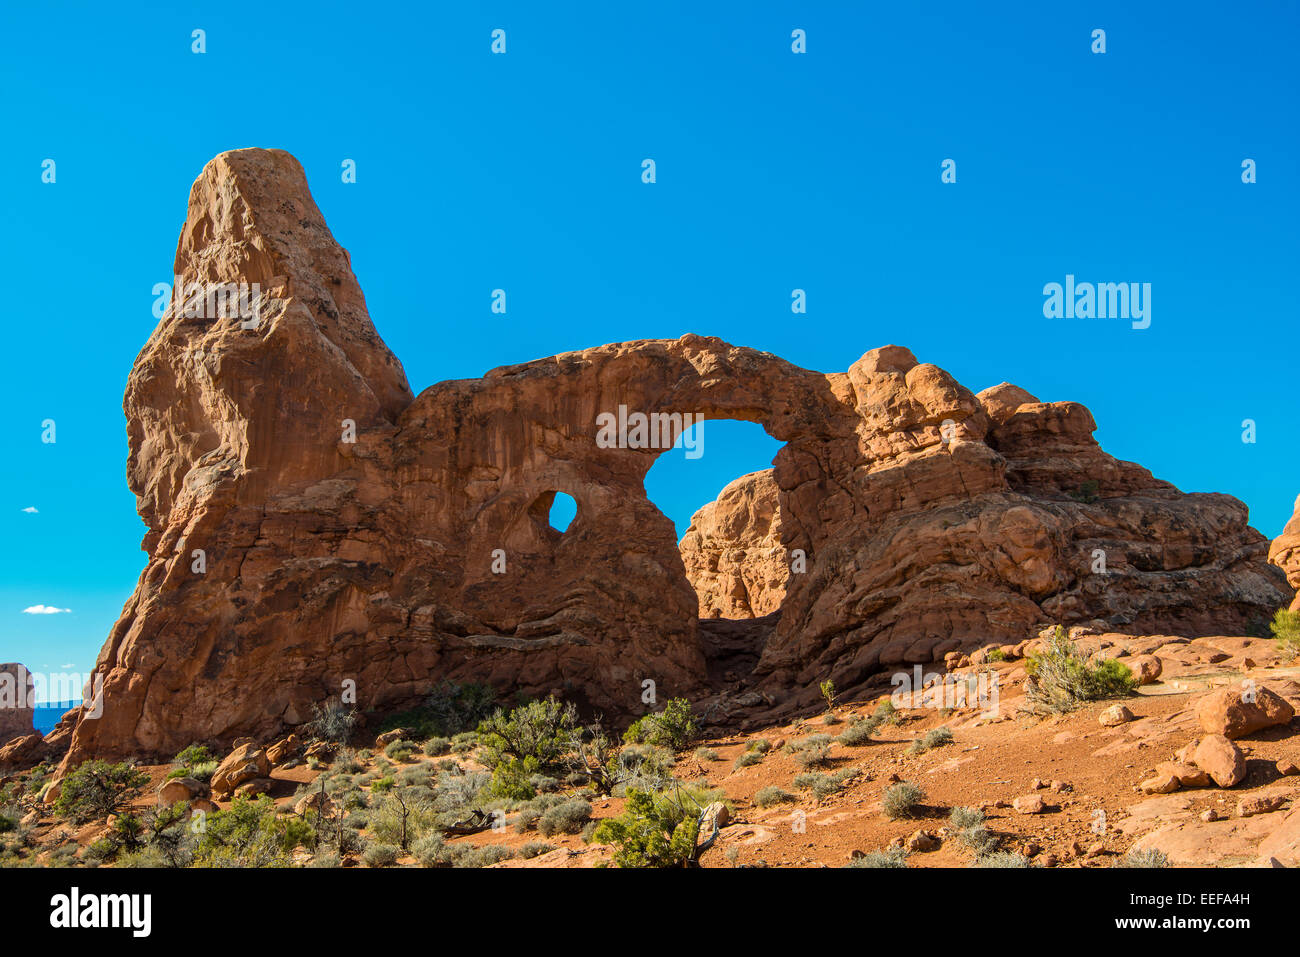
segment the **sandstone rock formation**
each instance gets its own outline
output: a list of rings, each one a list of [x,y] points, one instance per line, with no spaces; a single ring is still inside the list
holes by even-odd
[[[698,597],[700,618],[760,618],[779,610],[785,597],[785,585],[790,573],[788,553],[782,543],[778,488],[771,469],[743,475],[726,486],[715,501],[697,511],[679,546],[687,575]]]
[[[1297,594],[1290,608],[1295,611],[1300,611],[1300,495],[1296,500],[1294,514],[1279,537],[1273,541],[1270,549],[1269,560],[1286,572],[1289,583],[1293,589],[1297,589]]]
[[[17,663],[0,664],[0,747],[14,739],[34,734],[33,681],[30,673],[24,665]]]
[[[1201,728],[1207,732],[1231,739],[1243,737],[1264,729],[1289,723],[1295,714],[1293,707],[1283,697],[1266,687],[1245,689],[1238,687],[1228,687],[1205,696],[1197,702],[1196,712]]]
[[[1104,620],[1111,631],[1199,634],[1237,633],[1292,597],[1241,503],[1224,495],[1187,495],[1097,447],[1091,414],[1075,402],[1044,403],[1007,384],[977,395],[897,345],[871,350],[845,373],[812,373],[769,354],[704,337],[614,344],[494,370],[481,379],[438,383],[412,398],[400,365],[376,334],[345,254],[325,226],[297,162],[284,151],[240,150],[214,158],[194,184],[174,266],[183,284],[258,282],[263,292],[260,322],[186,317],[186,308],[170,308],[137,359],[124,395],[130,443],[128,478],[146,524],[147,566],[96,662],[104,683],[102,716],[78,719],[67,757],[170,754],[198,739],[224,745],[243,735],[270,742],[353,682],[361,710],[412,705],[439,679],[488,681],[508,693],[560,692],[612,717],[641,712],[642,679],[654,679],[661,698],[702,691],[707,670],[697,617],[702,607],[735,614],[739,579],[751,615],[775,602],[780,577],[771,566],[747,580],[722,553],[803,549],[808,570],[787,577],[781,612],[753,675],[775,709],[815,699],[821,678],[847,691],[883,667],[942,660],[946,651],[1023,640],[1044,623]],[[729,597],[695,594],[670,521],[646,497],[642,480],[662,448],[606,447],[596,441],[598,415],[624,407],[648,414],[692,413],[757,422],[784,444],[771,470],[704,511],[687,554]],[[548,526],[549,505],[560,490],[577,500],[577,516],[563,534]]]

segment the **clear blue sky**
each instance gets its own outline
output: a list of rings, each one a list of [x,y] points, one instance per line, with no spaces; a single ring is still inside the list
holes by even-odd
[[[134,357],[153,327],[151,286],[168,278],[190,183],[216,152],[244,146],[283,147],[298,156],[334,235],[348,249],[379,331],[403,362],[414,390],[507,364],[614,341],[701,332],[760,348],[821,371],[843,370],[870,347],[899,342],[976,390],[1009,379],[1046,400],[1078,399],[1095,412],[1103,446],[1189,491],[1224,491],[1247,501],[1257,528],[1277,535],[1300,488],[1295,434],[1298,254],[1297,11],[1295,3],[1197,4],[746,3],[430,3],[399,13],[390,5],[314,3],[288,13],[273,3],[7,4],[0,14],[0,78],[5,110],[0,258],[6,265],[8,466],[0,477],[0,660],[87,671],[143,566],[142,527],[123,476],[127,447],[120,397]],[[775,447],[756,427],[709,423],[703,460],[663,457],[648,480],[650,495],[684,529],[692,512],[735,475],[768,465]],[[1153,324],[1142,332],[1116,321],[1044,319],[1042,286],[1070,273],[1083,280],[1151,282]],[[490,291],[507,289],[508,315],[489,313]],[[808,315],[790,314],[793,288],[807,289]],[[492,29],[507,30],[507,54],[490,54]],[[39,442],[44,418],[57,420],[57,445]],[[1242,159],[1258,161],[1258,183],[1241,183]],[[792,29],[807,30],[807,54],[790,52]],[[1107,30],[1107,53],[1090,53],[1092,29]],[[957,184],[940,183],[940,163],[957,160]],[[658,183],[641,183],[642,159],[655,158]],[[340,182],[343,159],[358,162],[358,183]],[[191,53],[191,30],[206,30],[207,53]],[[1257,444],[1240,441],[1244,418],[1257,421]],[[57,183],[41,183],[43,159],[57,161]],[[65,614],[24,614],[33,605],[72,609]]]

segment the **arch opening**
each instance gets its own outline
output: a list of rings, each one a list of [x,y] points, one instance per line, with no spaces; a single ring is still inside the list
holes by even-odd
[[[753,669],[780,616],[790,572],[789,557],[782,542],[781,518],[772,464],[783,445],[756,422],[712,418],[688,431],[673,449],[661,453],[647,473],[644,482],[648,498],[675,523],[679,550],[688,580],[697,597],[700,637],[712,684],[722,684],[741,679]],[[703,452],[694,458],[684,454],[689,447]],[[690,434],[701,428],[707,437]]]
[[[548,522],[552,529],[562,534],[566,532],[576,517],[577,511],[577,502],[572,496],[565,492],[555,491],[549,507]]]

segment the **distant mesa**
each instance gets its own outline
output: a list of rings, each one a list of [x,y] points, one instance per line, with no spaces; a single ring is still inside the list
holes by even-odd
[[[45,739],[75,762],[87,756],[170,755],[194,741],[272,740],[354,680],[361,710],[410,706],[439,679],[485,681],[513,694],[561,693],[612,718],[641,712],[641,681],[654,679],[660,698],[713,693],[700,615],[765,622],[742,681],[779,713],[813,702],[822,678],[849,692],[884,671],[995,643],[1022,641],[1045,623],[1101,623],[1109,633],[1241,634],[1293,599],[1296,545],[1289,546],[1291,582],[1267,560],[1270,542],[1248,525],[1246,506],[1225,494],[1186,494],[1097,446],[1092,414],[1077,402],[1044,402],[1007,383],[976,395],[943,370],[894,345],[869,350],[845,372],[815,373],[764,352],[697,335],[607,345],[489,371],[483,378],[439,383],[413,396],[400,363],[373,326],[346,252],[333,240],[295,158],[281,150],[245,149],[217,155],[194,181],[172,271],[187,285],[259,288],[257,321],[167,311],[136,359],[124,395],[130,450],[126,475],[145,523],[148,563],[96,663],[105,684],[101,716],[64,722]],[[647,499],[642,480],[661,449],[598,446],[595,419],[622,406],[649,414],[674,412],[758,422],[783,445],[769,470],[740,478],[696,517],[679,550],[672,522]],[[557,491],[576,499],[576,516],[562,533],[547,521]],[[786,573],[797,549],[807,560],[801,573]]]

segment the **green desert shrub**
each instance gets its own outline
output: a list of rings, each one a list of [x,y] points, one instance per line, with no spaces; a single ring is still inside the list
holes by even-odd
[[[290,852],[300,845],[310,847],[314,844],[314,830],[302,819],[279,816],[274,802],[267,795],[260,795],[254,800],[237,797],[229,808],[209,813],[195,849],[195,862],[201,866],[228,867],[253,867],[286,866],[291,862]]]
[[[893,820],[917,816],[925,796],[922,789],[911,781],[900,781],[885,789],[882,795],[882,808],[886,816]]]
[[[682,867],[694,860],[699,824],[699,808],[679,790],[655,794],[630,788],[622,815],[601,821],[592,835],[593,842],[614,845],[613,861],[619,868],[659,868]]]
[[[705,747],[700,747],[694,752],[694,756],[697,761],[704,762],[714,762],[719,760],[719,755],[715,750]]]
[[[534,771],[558,768],[562,759],[569,751],[571,738],[577,727],[577,713],[573,703],[563,704],[552,696],[506,711],[499,709],[479,724],[478,735],[484,750],[479,755],[487,766],[494,768],[504,760],[533,758],[535,762]]]
[[[960,831],[970,827],[985,824],[986,818],[984,811],[978,808],[961,806],[951,808],[949,815],[949,822],[954,831]]]
[[[373,839],[383,844],[394,844],[403,849],[409,848],[412,844],[434,828],[437,820],[434,803],[426,789],[404,788],[395,788],[378,801],[368,814],[368,829]]]
[[[643,716],[635,721],[624,734],[624,743],[657,745],[678,751],[687,747],[697,734],[697,725],[688,700],[684,698],[674,698],[667,702],[663,711]]]
[[[1300,611],[1292,611],[1288,609],[1279,609],[1269,627],[1273,635],[1277,640],[1277,647],[1279,652],[1294,657],[1300,654]]]
[[[440,811],[456,812],[468,808],[477,803],[481,795],[487,788],[491,780],[491,774],[484,772],[475,772],[459,773],[455,770],[442,772],[439,776],[436,791],[436,808]]]
[[[524,859],[531,859],[556,849],[554,845],[544,841],[529,841],[520,847],[519,852],[519,856]]]
[[[453,862],[452,846],[447,844],[441,834],[431,833],[421,838],[412,845],[411,852],[420,865],[426,867],[450,867]]]
[[[488,789],[490,795],[505,799],[526,801],[536,796],[537,790],[531,780],[538,774],[539,763],[536,758],[529,756],[521,759],[512,757],[506,758],[496,765]]]
[[[536,829],[543,811],[530,805],[527,805],[518,812],[515,821],[516,832],[525,833]]]
[[[205,745],[194,743],[181,751],[173,758],[173,763],[182,768],[186,768],[213,760],[213,756]]]
[[[1079,652],[1062,626],[1057,626],[1045,649],[1029,655],[1026,661],[1026,698],[1039,709],[1053,713],[1062,713],[1074,710],[1082,702],[1129,695],[1138,684],[1128,667],[1116,659],[1104,659],[1095,664]]]
[[[86,761],[65,776],[53,808],[57,815],[70,818],[78,823],[105,818],[139,795],[148,780],[148,775],[124,763],[111,764],[98,759]]]

